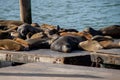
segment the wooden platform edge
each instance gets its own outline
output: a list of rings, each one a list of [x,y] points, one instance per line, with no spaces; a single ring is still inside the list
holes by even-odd
[[[63,58],[61,58],[59,57],[58,59],[57,57],[51,57],[51,56],[40,55],[40,54],[29,54],[29,53],[10,53],[10,52],[7,53],[7,52],[0,52],[0,61],[20,62],[20,63],[33,63],[34,62],[64,63],[62,62],[63,61]],[[60,60],[58,61],[58,60]],[[59,62],[59,61],[61,61]]]
[[[15,62],[26,63],[41,62],[54,63],[63,64],[67,64],[80,65],[84,65],[88,66],[91,65],[92,62],[104,64],[120,65],[120,55],[117,53],[112,53],[112,54],[108,52],[88,52],[91,54],[82,55],[78,55],[78,54],[74,56],[54,56],[50,55],[34,54],[34,52],[32,53],[27,52],[23,53],[25,52],[20,52],[0,51],[0,61],[6,61]]]
[[[103,64],[109,64],[116,65],[120,65],[120,55],[113,54],[109,53],[99,52],[92,52],[90,53],[91,55],[91,61],[93,62],[97,62]]]

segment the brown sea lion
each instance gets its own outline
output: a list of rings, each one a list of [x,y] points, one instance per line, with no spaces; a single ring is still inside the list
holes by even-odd
[[[85,31],[81,32],[64,32],[60,33],[60,36],[67,36],[71,35],[84,37],[89,40],[90,39],[92,38],[92,35],[87,32],[83,32]]]
[[[120,46],[119,42],[117,43],[116,44],[110,36],[102,36],[96,35],[98,36],[94,36],[91,40],[84,41],[79,43],[79,47],[80,47],[85,50],[90,51],[96,51],[100,49],[105,49],[116,48],[120,48]]]
[[[89,40],[90,39],[92,38],[92,35],[87,32],[83,32],[85,31],[81,32],[64,32],[60,33],[60,36],[68,36],[72,35],[75,36],[79,36],[84,37]]]
[[[52,36],[52,35],[57,34],[58,34],[60,27],[59,26],[55,26],[47,24],[42,24],[40,27],[49,38],[53,37]]]
[[[117,43],[110,41],[103,41],[99,42],[100,44],[101,45],[102,45],[104,49],[108,49],[115,48],[120,48],[120,44],[118,43]]]
[[[43,32],[38,32],[40,33],[36,33],[31,36],[30,39],[40,38],[44,38],[48,36]]]
[[[12,38],[11,33],[13,31],[18,27],[13,25],[11,26],[14,26],[9,29],[5,30],[0,30],[0,39],[11,39]]]
[[[47,24],[43,24],[39,27],[41,27],[41,29],[45,31],[46,30],[51,30],[55,29],[58,30],[59,28],[59,26],[55,26]]]
[[[37,36],[36,38],[36,36],[33,38],[26,39],[27,43],[28,42],[30,49],[41,49],[46,48],[44,49],[49,49],[51,44],[60,36],[54,35],[52,35],[52,38],[44,37]]]
[[[116,38],[120,38],[120,25],[112,25],[104,28],[102,28],[98,31],[101,31],[103,35],[112,36],[110,37]]]
[[[22,44],[20,45],[25,46],[23,47],[27,50],[29,50],[29,43],[26,41],[22,39],[18,38],[14,38],[13,40],[19,44]]]
[[[21,21],[9,20],[0,20],[0,27],[1,25],[4,29],[8,29],[12,27],[11,25],[14,25],[19,26],[23,24],[23,22]]]
[[[0,50],[12,50],[17,51],[24,50],[24,47],[20,44],[10,39],[3,39],[5,40],[0,40]]]
[[[114,41],[112,37],[108,36],[105,36],[97,35],[91,38],[93,40],[99,41],[97,42],[104,41],[109,41],[107,40],[112,41]]]
[[[19,31],[19,33],[21,37],[21,38],[26,39],[26,35],[29,33],[34,34],[40,32],[42,32],[42,30],[35,27],[33,27],[30,25],[25,23],[21,25],[20,25],[17,30],[18,33]]]
[[[98,35],[102,35],[102,32],[98,30],[93,29],[92,27],[89,27],[83,30],[84,31],[89,33],[93,36]]]
[[[46,39],[46,40],[50,46],[56,39],[60,38],[58,37],[60,36],[56,34],[52,35],[50,36],[52,37],[48,37],[45,33],[42,32],[34,34],[29,38],[27,38],[27,40],[31,39],[32,40],[39,39],[38,38],[42,40],[45,39]],[[47,39],[48,39],[48,40],[47,41]],[[36,40],[36,41],[37,41],[38,40]]]
[[[50,48],[53,50],[62,52],[67,53],[68,53],[74,50],[78,49],[78,45],[80,41],[81,42],[85,40],[86,40],[86,39],[80,36],[63,36],[61,37],[60,37],[51,44]]]
[[[86,40],[88,41],[84,41],[79,43],[79,47],[83,49],[83,50],[90,51],[96,51],[103,48],[99,43],[98,41],[92,40]]]
[[[113,41],[112,37],[108,36],[102,36],[99,35],[95,36],[91,39],[97,41],[98,41],[101,46],[103,46],[103,48],[104,48],[108,47],[106,46],[112,43]]]
[[[98,41],[101,46],[103,46],[103,48],[108,48],[106,49],[113,48],[120,48],[119,42],[115,43],[117,42],[114,42],[113,38],[109,36],[101,36],[97,35],[99,36],[95,36],[91,39],[94,40]]]

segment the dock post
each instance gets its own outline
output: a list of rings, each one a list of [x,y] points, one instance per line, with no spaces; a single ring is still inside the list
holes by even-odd
[[[32,18],[31,14],[32,16],[31,11],[31,0],[19,0],[20,8],[20,20],[26,23],[27,23],[31,24],[32,22]]]

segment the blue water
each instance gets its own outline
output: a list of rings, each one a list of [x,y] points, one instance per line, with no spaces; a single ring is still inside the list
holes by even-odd
[[[96,29],[100,29],[99,28],[111,25],[118,24],[120,25],[120,0],[31,0],[32,4],[32,21],[41,24],[46,23],[54,25],[60,25],[61,27],[68,28],[74,28],[80,30],[81,30],[86,27],[90,26]],[[11,20],[20,20],[19,15],[19,0],[0,0],[0,19]]]

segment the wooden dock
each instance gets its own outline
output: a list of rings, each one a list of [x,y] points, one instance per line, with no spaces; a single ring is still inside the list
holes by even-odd
[[[75,64],[73,65],[86,64],[82,62],[84,62],[89,63],[87,62],[91,62],[90,57],[90,56],[89,52],[83,51],[75,51],[71,53],[63,53],[55,51],[53,51],[49,49],[38,49],[40,50],[28,51],[17,51],[19,52],[11,51],[0,51],[0,60],[2,61],[6,61],[17,62],[24,63],[39,62],[45,62],[52,63],[67,64]],[[87,64],[88,66],[91,64]]]
[[[120,71],[118,70],[109,69],[101,68],[86,67],[80,66],[68,65],[58,64],[42,63],[29,63],[27,64],[26,64],[19,66],[12,67],[0,68],[0,80],[119,80],[120,78],[119,73],[120,75]]]
[[[49,49],[38,49],[40,50],[28,51],[16,51],[18,52],[12,51],[5,51],[1,50],[0,53],[0,61],[6,61],[13,62],[26,63],[41,62],[53,63],[64,64],[80,65],[91,66],[91,64],[92,62],[104,64],[109,64],[116,65],[120,66],[120,49],[113,49],[99,50],[98,52],[94,52],[80,51],[74,51],[71,53],[63,53],[55,51],[53,51]]]
[[[100,60],[101,58],[102,63],[107,64],[109,64],[120,65],[120,49],[109,49],[105,50],[100,50],[96,52],[92,52],[91,55],[91,59],[93,62],[97,62],[98,58]]]

